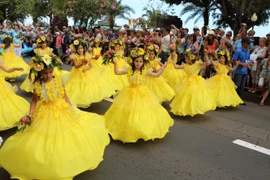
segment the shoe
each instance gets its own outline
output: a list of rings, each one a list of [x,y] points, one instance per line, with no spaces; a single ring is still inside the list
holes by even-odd
[[[249,91],[248,89],[248,92],[252,92],[251,88]]]
[[[239,105],[246,105],[246,103],[244,102]]]
[[[256,90],[252,90],[251,93],[253,93],[253,94],[257,92]]]

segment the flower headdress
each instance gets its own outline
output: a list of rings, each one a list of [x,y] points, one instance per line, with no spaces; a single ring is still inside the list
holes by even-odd
[[[40,37],[36,40],[37,45],[39,46],[43,43],[46,42],[47,44],[48,40],[45,36],[42,36]]]
[[[117,39],[113,40],[110,42],[110,47],[113,47],[114,49],[115,45],[119,44],[117,45],[123,46],[123,42]]]
[[[171,44],[169,47],[170,52],[172,53],[176,51],[176,45],[175,44]]]
[[[133,63],[134,60],[139,57],[143,57],[144,61],[148,61],[147,62],[149,61],[149,55],[146,53],[145,52],[142,48],[136,48],[132,50],[131,49],[130,54],[128,58],[128,61],[130,64]]]
[[[93,47],[95,47],[96,44],[100,43],[100,40],[101,39],[98,38],[94,39],[94,40],[91,45]]]
[[[2,36],[2,38],[3,42],[5,38],[10,38],[13,42],[13,37],[9,35],[6,35]]]
[[[149,52],[150,51],[154,51],[157,55],[159,51],[160,50],[155,47],[157,46],[151,45],[147,47],[148,54]]]
[[[196,57],[193,53],[189,47],[188,50],[187,48],[185,54],[188,58],[189,56],[189,59],[193,61],[193,59],[194,61]]]
[[[75,46],[76,51],[81,44],[86,51],[88,48],[88,43],[85,41],[81,39],[77,39],[79,40],[75,40],[73,43],[74,48]]]
[[[226,62],[227,64],[230,59],[230,56],[228,55],[226,51],[220,50],[217,54],[217,59],[218,59],[222,56],[224,56],[226,60],[225,64]]]
[[[30,66],[31,69],[30,70],[29,76],[31,80],[35,80],[38,76],[38,72],[39,72],[45,69],[46,68],[51,68],[58,67],[60,68],[62,64],[62,61],[56,56],[45,55],[43,56],[36,56],[31,59]]]

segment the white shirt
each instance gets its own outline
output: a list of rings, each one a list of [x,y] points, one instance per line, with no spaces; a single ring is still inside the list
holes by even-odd
[[[163,51],[165,52],[169,52],[170,40],[170,34],[169,34],[165,36],[161,39],[161,44],[162,42],[161,46]]]

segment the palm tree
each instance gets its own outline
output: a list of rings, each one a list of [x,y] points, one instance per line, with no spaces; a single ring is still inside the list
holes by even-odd
[[[190,20],[196,18],[194,22],[196,23],[199,19],[203,17],[204,21],[204,25],[209,25],[209,18],[210,12],[216,9],[215,4],[216,3],[212,0],[191,0],[193,1],[185,2],[184,3],[185,7],[184,8],[180,14],[181,16],[188,13],[191,13],[190,17],[189,15],[185,22],[186,23]]]
[[[165,19],[167,16],[167,14],[158,9],[154,9],[152,6],[151,9],[148,9],[146,6],[145,8],[144,6],[143,11],[146,11],[146,13],[141,16],[144,17],[148,17],[147,24],[149,28],[156,28],[159,20],[161,19]]]
[[[117,18],[128,19],[126,20],[130,19],[126,16],[130,16],[130,12],[135,13],[135,11],[131,7],[126,5],[122,5],[121,2],[122,0],[117,1],[113,0],[109,0],[111,1],[111,5],[108,10],[107,12],[108,16],[109,25],[112,30],[113,28],[115,23],[115,19]]]

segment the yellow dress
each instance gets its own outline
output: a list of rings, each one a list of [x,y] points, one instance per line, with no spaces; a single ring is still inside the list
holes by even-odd
[[[33,92],[33,88],[34,88],[33,84],[30,80],[28,76],[27,76],[23,82],[20,87],[21,89],[27,92]],[[52,50],[51,48],[47,47],[45,49],[39,48],[36,49],[35,52],[37,56],[52,55],[53,55]],[[67,76],[69,72],[64,70],[60,70],[60,69],[56,67],[53,72],[54,76],[61,77]]]
[[[28,74],[29,72],[30,67],[29,66],[21,57],[17,56],[14,52],[14,46],[12,43],[9,48],[5,49],[4,50],[3,56],[3,60],[5,67],[10,68],[19,67],[24,69],[24,71],[15,71],[10,73],[4,72],[2,72],[3,77],[8,78],[15,78],[21,76],[25,74]]]
[[[23,133],[17,133],[9,138],[4,144],[0,150],[0,166],[9,172],[12,178],[24,180],[42,179],[43,180],[72,180],[73,177],[85,171],[95,169],[103,159],[104,149],[109,143],[109,139],[108,132],[105,127],[104,118],[99,115],[82,111],[69,105],[63,98],[64,92],[60,79],[55,78],[50,83],[38,82],[35,83],[35,91],[38,95],[40,99],[34,111],[33,118],[34,120],[31,126],[26,128]]]
[[[168,113],[160,104],[158,99],[144,84],[146,73],[146,71],[139,72],[135,71],[134,75],[130,69],[128,75],[131,85],[123,89],[115,99],[108,111],[104,115],[105,119],[105,123],[108,130],[110,134],[114,140],[119,140],[123,142],[135,142],[139,139],[144,139],[145,141],[157,138],[163,138],[169,130],[169,128],[174,124],[173,120]]]
[[[164,71],[162,75],[167,79],[169,85],[174,89],[176,84],[179,82],[180,82],[186,77],[186,73],[182,70],[179,70],[175,69],[174,64],[175,63],[177,62],[177,55],[176,53],[173,60],[171,56],[170,55],[167,61],[167,66]]]
[[[169,86],[166,79],[162,76],[156,77],[150,76],[146,76],[145,81],[146,86],[159,98],[160,102],[169,101],[173,98],[175,94],[173,89]],[[158,62],[156,58],[155,60],[150,60],[146,67],[148,72],[153,72],[155,68],[157,71],[160,67]]]
[[[238,95],[235,89],[236,89],[236,85],[234,83],[231,79],[231,77],[227,75],[229,71],[228,72],[227,66],[226,66],[219,63],[218,64],[215,68],[217,72],[217,74],[209,79],[208,80],[208,81],[211,85],[211,94],[213,97],[218,107],[234,106],[232,107],[234,107],[242,103],[244,103]]]
[[[171,111],[172,113],[176,115],[183,116],[193,116],[197,114],[203,114],[208,111],[217,109],[216,108],[216,104],[211,93],[210,88],[205,79],[198,75],[200,68],[199,62],[196,62],[192,65],[185,64],[184,67],[184,71],[186,72],[187,76],[184,80],[176,85],[176,89],[175,90],[176,94],[171,104],[170,103]]]
[[[28,102],[23,98],[15,94],[14,90],[10,84],[6,82],[2,76],[1,74],[0,77],[0,107],[1,111],[0,116],[0,130],[5,130],[14,127],[17,121],[18,122],[19,121],[21,117],[28,113],[30,106]],[[4,63],[1,61],[0,59],[0,63]],[[2,70],[0,70],[1,72],[2,74]]]
[[[82,66],[78,68],[73,67],[70,73],[66,83],[66,91],[68,95],[69,98],[79,107],[85,108],[89,107],[92,103],[99,102],[103,99],[109,97],[115,93],[114,89],[112,87],[106,80],[102,78],[97,70],[92,68],[89,70],[85,72],[82,70],[88,66],[88,64]],[[74,55],[75,59],[74,59],[79,65],[83,59],[90,61],[90,56],[89,54],[85,54],[85,56],[81,56],[77,54]]]
[[[96,48],[95,46],[93,49],[91,61],[92,65],[92,68],[94,68],[101,72],[102,72],[103,66],[102,64],[103,62],[101,54],[101,50],[103,50],[99,47]],[[99,58],[96,58],[96,56],[99,56]]]
[[[102,77],[112,86],[114,90],[121,90],[129,85],[128,76],[126,75],[115,75],[114,69],[114,65],[110,63],[103,69]],[[114,59],[117,65],[119,70],[125,70],[131,66],[127,63],[126,62],[123,56],[123,51],[119,50],[116,54],[116,56]]]

